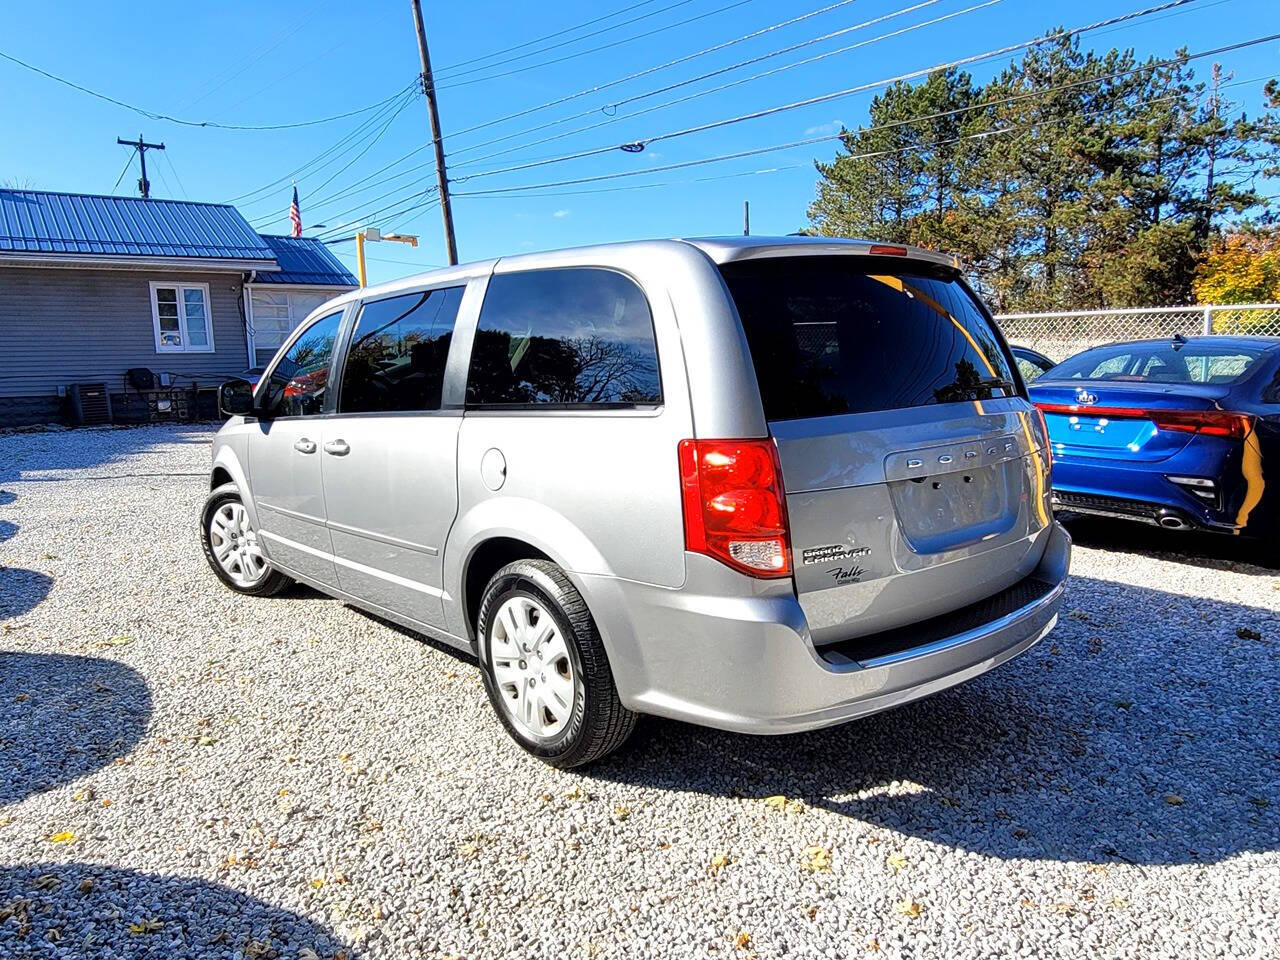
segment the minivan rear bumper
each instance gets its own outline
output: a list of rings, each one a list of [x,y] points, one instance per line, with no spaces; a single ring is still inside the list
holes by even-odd
[[[936,628],[922,631],[918,644],[897,642],[888,653],[883,647],[859,661],[856,642],[816,649],[804,617],[788,581],[751,581],[755,595],[741,596],[743,577],[702,556],[688,554],[689,576],[684,588],[673,590],[600,576],[579,576],[580,585],[603,633],[621,698],[633,710],[744,733],[778,734],[826,727],[906,703],[979,676],[1026,651],[1055,626],[1072,550],[1069,535],[1055,522],[1039,534],[1045,541],[1041,562],[1031,575],[1044,588],[1027,591],[1030,601],[1013,609],[994,607],[993,619],[975,624],[970,617],[955,634],[939,636]]]

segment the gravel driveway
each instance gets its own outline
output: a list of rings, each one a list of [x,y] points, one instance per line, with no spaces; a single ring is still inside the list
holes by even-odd
[[[0,436],[0,957],[688,957],[1274,957],[1280,954],[1280,583],[1273,572],[1238,561],[1114,549],[1129,540],[1078,547],[1061,626],[1028,655],[977,681],[921,703],[823,733],[759,740],[649,719],[622,753],[582,774],[557,772],[523,755],[498,729],[471,661],[302,588],[277,599],[244,599],[219,586],[201,558],[193,520],[204,493],[211,430],[166,427]]]

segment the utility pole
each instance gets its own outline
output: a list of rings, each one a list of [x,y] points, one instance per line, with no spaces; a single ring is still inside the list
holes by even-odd
[[[138,139],[134,141],[118,138],[116,143],[134,147],[139,156],[141,169],[141,176],[138,182],[140,193],[143,198],[149,198],[150,185],[146,173],[145,153],[148,149],[157,150],[164,150],[166,146],[162,143],[157,144],[145,142],[140,133]]]
[[[457,264],[458,258],[447,175],[432,70],[420,0],[410,0],[414,19],[422,70],[421,77],[423,92],[427,102],[430,127],[434,150],[441,209],[444,227],[448,261],[451,266]]]
[[[743,213],[744,217],[743,224],[743,236],[750,236],[750,222],[749,201],[744,201]]]

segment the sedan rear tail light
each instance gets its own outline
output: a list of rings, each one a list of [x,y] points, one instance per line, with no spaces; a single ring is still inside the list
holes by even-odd
[[[762,578],[778,578],[791,576],[790,546],[780,466],[774,444],[769,440],[682,440],[678,446],[687,550],[708,555],[743,573]]]
[[[1217,410],[1191,411],[1117,407],[1084,406],[1069,404],[1037,403],[1037,407],[1044,413],[1118,419],[1143,419],[1152,421],[1158,429],[1237,439],[1244,439],[1252,431],[1254,419],[1251,415]]]

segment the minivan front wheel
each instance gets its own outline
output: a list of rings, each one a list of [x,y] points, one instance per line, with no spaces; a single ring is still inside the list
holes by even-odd
[[[259,546],[257,536],[235,483],[226,483],[214,489],[206,500],[201,516],[201,538],[206,558],[216,575],[230,588],[244,594],[259,596],[276,595],[293,583],[292,579],[273,568]]]
[[[557,565],[542,560],[519,560],[499,570],[486,587],[476,622],[485,687],[499,718],[512,737],[529,752],[560,768],[585,765],[616,750],[632,733],[637,716],[621,704],[600,635],[582,596]]]

